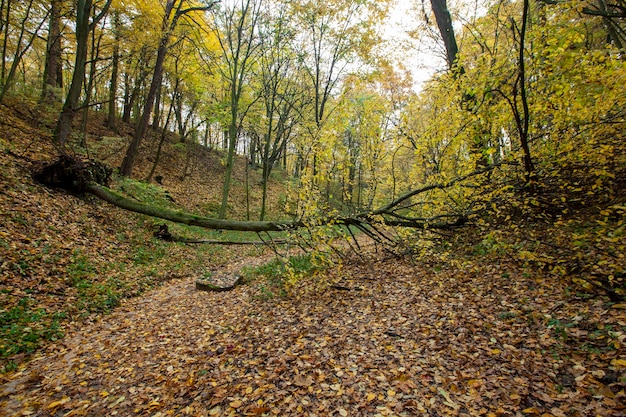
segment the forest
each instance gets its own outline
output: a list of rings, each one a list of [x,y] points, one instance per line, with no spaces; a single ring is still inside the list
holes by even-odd
[[[0,414],[4,415],[435,416],[623,416],[626,411],[626,16],[626,0],[409,0],[73,0],[0,0],[0,329]]]

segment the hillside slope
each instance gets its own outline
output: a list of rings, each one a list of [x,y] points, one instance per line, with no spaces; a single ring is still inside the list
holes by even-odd
[[[33,103],[14,101],[0,107],[0,218],[0,327],[0,368],[11,369],[44,342],[61,338],[65,324],[108,311],[123,298],[135,295],[161,282],[180,277],[198,276],[245,253],[257,253],[258,249],[204,247],[162,242],[152,237],[157,221],[144,216],[129,213],[88,196],[76,196],[43,187],[32,180],[30,171],[37,163],[51,160],[57,155],[51,144],[51,132],[55,115],[46,112]],[[219,206],[223,171],[220,154],[197,146],[190,150],[188,145],[178,143],[175,135],[169,133],[155,174],[162,177],[162,185],[118,178],[112,186],[135,198],[204,215],[213,215]],[[120,164],[131,127],[122,125],[121,134],[107,130],[100,115],[94,113],[88,126],[87,145],[81,152],[115,168]],[[247,201],[251,218],[257,216],[260,197],[258,173],[246,167],[245,160],[236,160],[228,216],[243,219],[247,218]],[[145,178],[152,166],[156,147],[149,137],[141,150],[134,177]],[[219,236],[214,232],[170,225],[173,231],[183,235],[209,238]],[[277,201],[284,189],[280,183],[270,183],[270,213],[277,213]],[[244,192],[246,181],[253,186],[249,196]],[[244,234],[239,234],[232,239],[250,239]]]

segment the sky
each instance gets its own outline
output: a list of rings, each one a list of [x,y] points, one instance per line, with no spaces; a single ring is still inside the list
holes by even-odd
[[[390,15],[384,29],[384,38],[389,42],[391,48],[398,46],[394,50],[397,59],[404,63],[405,67],[410,70],[413,77],[416,91],[420,90],[422,84],[438,71],[446,70],[446,63],[443,55],[437,53],[438,44],[431,37],[424,33],[420,34],[418,39],[412,38],[408,33],[416,30],[419,26],[424,24],[421,8],[421,0],[393,0]]]

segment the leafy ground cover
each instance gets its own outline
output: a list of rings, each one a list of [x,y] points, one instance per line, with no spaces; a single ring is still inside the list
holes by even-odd
[[[626,360],[623,348],[626,324],[622,310],[603,299],[590,300],[569,294],[566,286],[509,264],[490,265],[459,258],[433,268],[396,259],[384,261],[353,261],[299,281],[285,297],[264,298],[259,286],[249,283],[226,293],[196,292],[190,278],[171,281],[144,296],[123,302],[113,313],[91,324],[73,324],[63,340],[51,344],[26,366],[3,379],[1,404],[5,413],[44,415],[359,415],[586,415],[623,416]]]

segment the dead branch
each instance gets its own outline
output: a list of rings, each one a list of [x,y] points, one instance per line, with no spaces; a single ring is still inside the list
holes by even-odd
[[[189,244],[210,244],[227,246],[240,245],[256,245],[261,246],[271,244],[276,245],[280,245],[288,243],[286,239],[275,239],[268,241],[230,241],[210,239],[199,239],[179,237],[171,234],[167,225],[164,224],[159,226],[158,230],[153,233],[155,237],[162,240],[172,242],[177,242]]]

